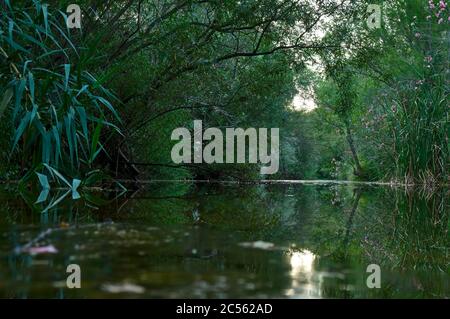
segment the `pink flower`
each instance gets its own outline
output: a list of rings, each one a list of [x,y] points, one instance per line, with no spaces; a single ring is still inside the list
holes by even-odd
[[[446,3],[442,0],[439,2],[439,5],[441,9],[445,9],[446,7]]]

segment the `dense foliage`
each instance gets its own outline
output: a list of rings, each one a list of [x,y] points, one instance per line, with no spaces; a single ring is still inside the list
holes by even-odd
[[[202,119],[205,127],[281,127],[281,170],[274,178],[393,180],[436,184],[448,182],[449,161],[448,124],[448,87],[449,9],[446,1],[394,0],[383,6],[381,27],[373,29],[367,27],[367,6],[378,1],[238,0],[148,0],[86,0],[78,2],[82,10],[82,29],[70,29],[66,27],[68,1],[2,1],[0,18],[0,125],[2,129],[0,174],[3,179],[21,179],[43,171],[43,163],[69,177],[83,179],[98,170],[116,179],[152,179],[217,178],[259,179],[259,169],[253,165],[175,165],[170,158],[172,129],[179,127],[192,127],[194,119]],[[307,112],[291,106],[292,100],[299,93],[309,96],[317,107]]]

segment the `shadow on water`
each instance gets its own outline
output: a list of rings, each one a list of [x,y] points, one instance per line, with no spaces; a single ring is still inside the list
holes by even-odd
[[[258,185],[185,184],[165,183],[152,185],[133,193],[83,193],[80,201],[64,200],[43,214],[41,206],[35,204],[37,195],[18,193],[12,189],[0,189],[0,297],[32,298],[37,297],[67,298],[78,297],[275,297],[302,298],[426,298],[449,297],[449,246],[448,189],[443,189],[432,196],[392,188],[369,185],[310,185],[292,184]],[[79,264],[82,274],[82,289],[67,289],[66,284],[68,264]],[[365,281],[369,275],[366,271],[369,264],[378,264],[381,269],[381,289],[369,289]]]

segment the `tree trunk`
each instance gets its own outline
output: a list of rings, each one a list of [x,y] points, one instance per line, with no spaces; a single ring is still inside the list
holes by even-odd
[[[346,131],[346,138],[348,142],[352,155],[355,164],[354,175],[362,178],[363,172],[357,153],[352,134],[350,128],[350,126],[348,122],[345,123]]]

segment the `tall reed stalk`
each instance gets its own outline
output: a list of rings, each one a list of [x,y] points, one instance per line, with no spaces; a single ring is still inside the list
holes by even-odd
[[[23,2],[4,0],[1,5],[0,26],[0,117],[11,116],[2,120],[12,121],[13,125],[11,156],[22,159],[22,167],[28,169],[44,164],[66,171],[76,172],[83,166],[90,167],[102,150],[101,131],[107,127],[119,132],[118,127],[112,123],[121,121],[112,103],[114,97],[86,68],[84,61],[89,60],[87,54],[93,52],[75,41],[78,30],[71,30],[66,27],[67,15],[37,0]]]

